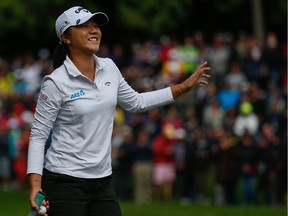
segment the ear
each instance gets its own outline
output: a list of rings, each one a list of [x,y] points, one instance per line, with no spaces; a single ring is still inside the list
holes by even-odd
[[[70,40],[66,34],[62,34],[60,37],[62,42],[66,44],[69,44],[70,42]]]

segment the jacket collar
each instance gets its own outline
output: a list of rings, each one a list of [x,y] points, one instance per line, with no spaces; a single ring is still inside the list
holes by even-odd
[[[71,59],[70,59],[68,55],[66,55],[66,59],[65,59],[64,63],[63,63],[66,68],[68,73],[72,76],[75,77],[79,76],[83,76],[83,75],[74,64]],[[96,73],[104,68],[107,64],[107,62],[102,58],[100,58],[95,55],[94,56],[96,63]]]

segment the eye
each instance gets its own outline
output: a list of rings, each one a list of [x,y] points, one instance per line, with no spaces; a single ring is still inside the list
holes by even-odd
[[[87,28],[88,26],[88,25],[84,23],[85,24],[78,25],[73,27],[80,29],[81,28]]]
[[[91,25],[91,26],[96,27],[98,27],[98,25],[96,21],[97,20],[92,19],[90,20],[89,21]]]

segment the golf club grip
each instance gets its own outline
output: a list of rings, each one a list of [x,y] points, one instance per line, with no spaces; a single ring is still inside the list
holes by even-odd
[[[38,208],[40,207],[42,203],[46,196],[47,195],[43,192],[39,191],[37,194],[36,199],[35,197],[35,202],[38,206]],[[37,215],[37,211],[39,210],[34,209],[30,209],[28,216],[35,216]]]

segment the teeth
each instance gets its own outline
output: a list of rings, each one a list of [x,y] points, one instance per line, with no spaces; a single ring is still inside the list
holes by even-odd
[[[97,38],[90,38],[87,40],[93,41],[97,41]]]

